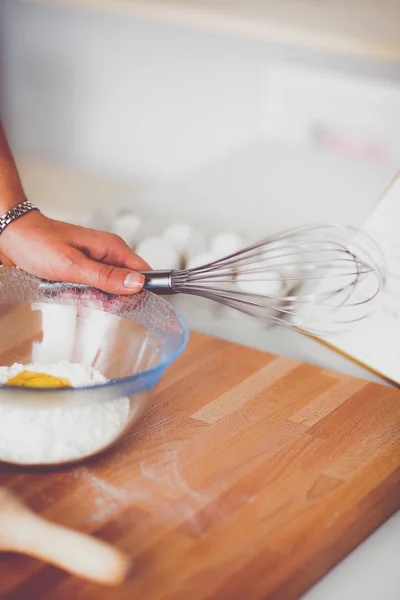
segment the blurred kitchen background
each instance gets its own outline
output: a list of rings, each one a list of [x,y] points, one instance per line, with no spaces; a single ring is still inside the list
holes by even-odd
[[[51,215],[75,222],[118,232],[156,268],[184,266],[219,254],[274,231],[299,224],[323,221],[361,225],[400,166],[400,4],[395,0],[212,0],[173,1],[97,0],[44,1],[4,0],[0,1],[0,111],[30,199]],[[312,362],[324,362],[328,349],[315,350],[315,341],[301,339],[295,332],[268,330],[246,317],[234,317],[225,310],[191,298],[178,302],[191,327]],[[347,372],[346,360],[336,356],[335,367]]]

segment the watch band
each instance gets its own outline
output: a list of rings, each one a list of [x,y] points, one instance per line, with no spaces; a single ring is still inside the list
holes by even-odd
[[[8,225],[20,217],[26,214],[31,211],[36,210],[40,210],[34,204],[27,200],[26,200],[21,203],[7,211],[7,212],[0,216],[0,235]]]

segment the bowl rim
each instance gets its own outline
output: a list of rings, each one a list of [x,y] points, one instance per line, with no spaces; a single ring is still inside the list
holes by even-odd
[[[151,382],[147,385],[145,384],[132,393],[138,392],[154,386],[159,380],[164,372],[184,351],[188,343],[190,331],[185,319],[182,314],[174,305],[158,295],[146,290],[145,293],[157,298],[158,302],[168,305],[174,312],[182,328],[183,338],[177,350],[167,358],[163,360],[156,366],[138,373],[117,379],[112,379],[102,383],[97,383],[93,385],[51,388],[47,387],[37,387],[33,388],[17,386],[8,386],[0,385],[0,394],[4,393],[11,394],[18,392],[28,393],[33,395],[40,394],[71,394],[75,392],[85,392],[102,389],[111,389],[126,384],[132,384],[149,378]],[[108,297],[111,296],[99,290],[92,288],[91,290]]]

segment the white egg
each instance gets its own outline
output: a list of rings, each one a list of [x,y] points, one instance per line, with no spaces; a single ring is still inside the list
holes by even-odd
[[[169,227],[163,232],[162,237],[176,250],[181,253],[184,252],[193,233],[193,228],[189,225],[185,223],[177,223]]]
[[[224,257],[242,250],[245,245],[243,238],[239,235],[233,232],[227,232],[218,234],[213,237],[210,242],[210,249],[219,259]]]
[[[184,223],[177,223],[167,228],[164,232],[162,236],[165,240],[181,254],[184,263],[186,263],[199,254],[206,251],[207,247],[205,235],[189,225]]]
[[[111,231],[122,238],[128,245],[132,247],[137,243],[139,231],[142,225],[142,221],[140,217],[132,213],[124,213],[119,215],[113,219],[111,227]]]
[[[194,255],[188,262],[186,266],[187,269],[192,269],[214,262],[217,258],[214,253],[210,252],[201,252],[201,253]]]
[[[271,269],[276,269],[281,276],[282,284],[286,289],[290,289],[296,284],[301,271],[300,258],[298,254],[297,248],[286,248],[280,244],[271,242],[265,250],[262,257],[265,265],[269,265]]]
[[[149,237],[139,243],[135,252],[147,262],[148,262],[152,269],[156,270],[179,269],[181,260],[179,253],[172,247],[161,237]]]
[[[244,292],[254,294],[259,294],[262,296],[273,296],[273,298],[267,299],[267,304],[270,308],[270,314],[272,319],[280,305],[280,300],[275,300],[274,296],[280,296],[283,290],[282,283],[280,282],[278,273],[271,272],[268,276],[271,280],[256,280],[256,275],[253,275],[253,280],[247,280],[252,278],[248,275],[243,274],[237,275],[233,290],[238,292],[238,299],[240,300],[241,296],[240,292]],[[221,306],[221,315],[225,318],[241,321],[248,324],[248,326],[267,327],[274,322],[269,323],[265,321],[259,321],[247,314],[225,306]]]
[[[189,240],[184,252],[184,257],[188,260],[196,255],[207,251],[207,242],[206,237],[202,231],[194,230],[192,235]]]
[[[277,296],[281,293],[282,287],[282,282],[279,273],[271,271],[263,274],[251,274],[241,273],[236,276],[236,283],[237,287],[240,291],[268,296]]]

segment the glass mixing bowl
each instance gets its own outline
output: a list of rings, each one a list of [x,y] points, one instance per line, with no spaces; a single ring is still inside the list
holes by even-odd
[[[70,284],[60,284],[41,281],[15,268],[0,267],[0,383],[12,375],[10,368],[16,363],[24,365],[33,364],[37,371],[67,376],[72,371],[70,380],[74,387],[52,388],[30,388],[0,385],[0,461],[23,465],[43,465],[69,463],[86,458],[106,449],[119,440],[141,415],[164,371],[184,351],[188,338],[188,329],[176,309],[163,299],[146,291],[134,296],[110,296],[95,290],[82,290]],[[97,383],[87,380],[93,372],[101,381]]]

